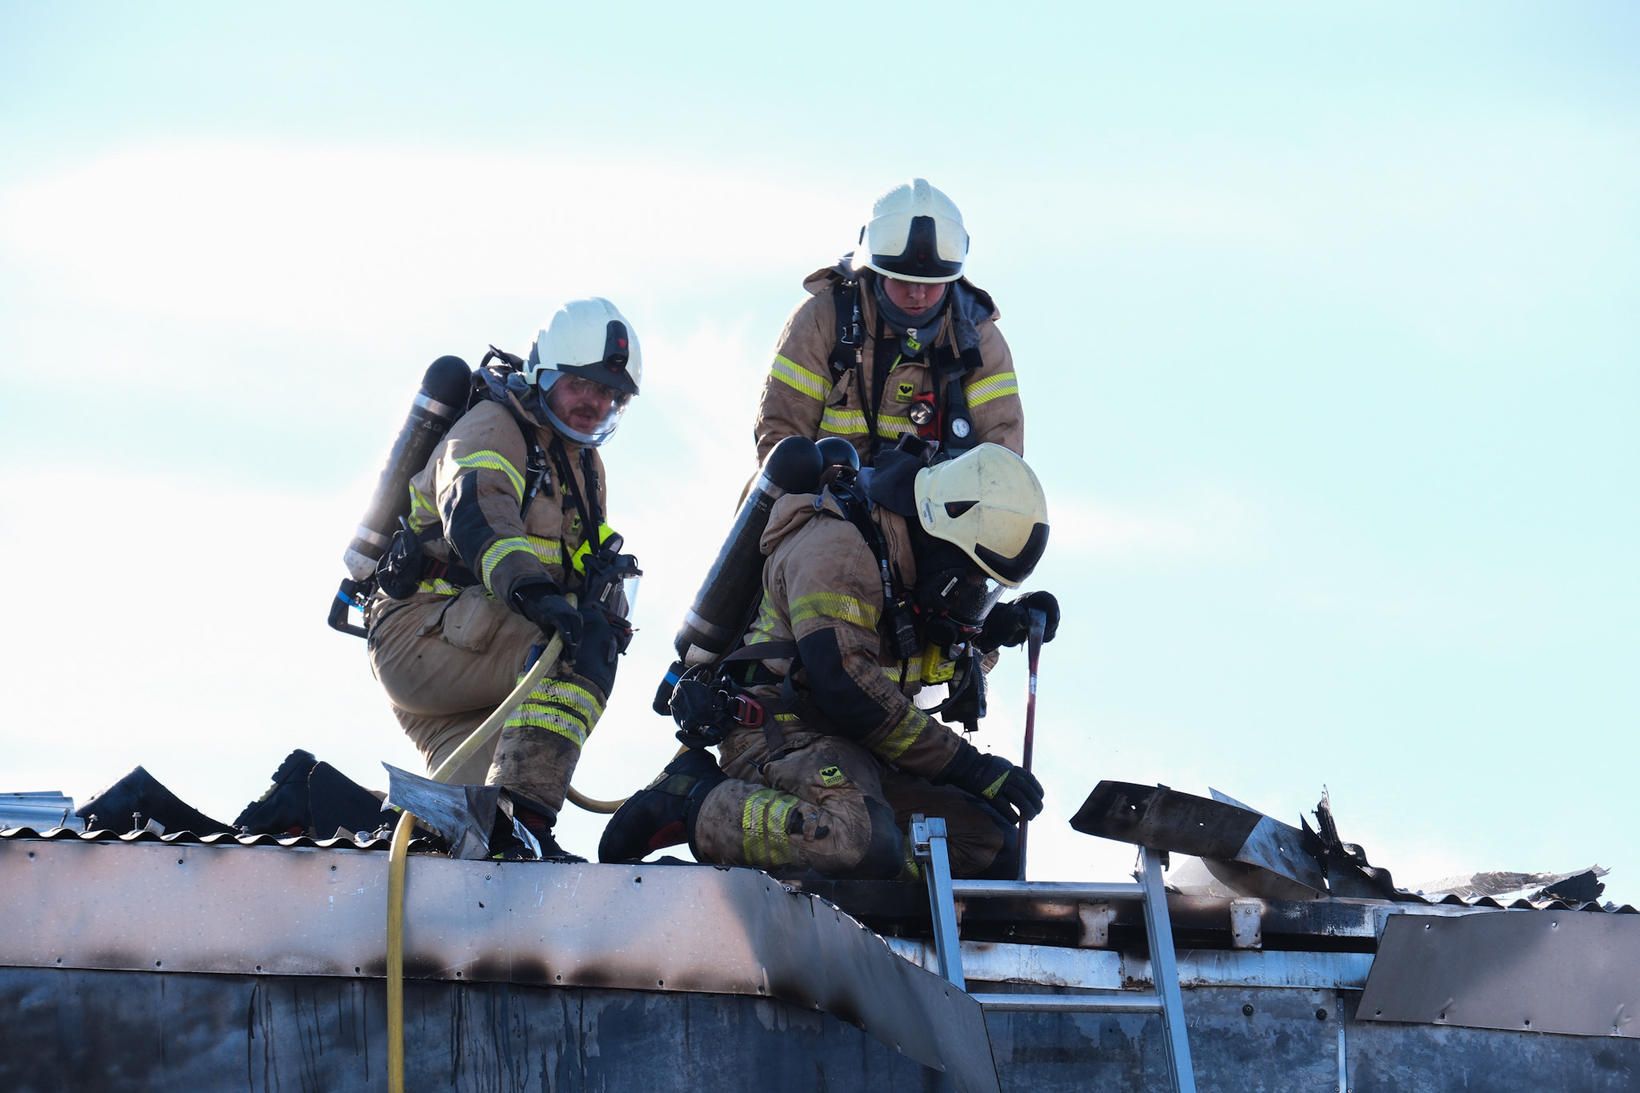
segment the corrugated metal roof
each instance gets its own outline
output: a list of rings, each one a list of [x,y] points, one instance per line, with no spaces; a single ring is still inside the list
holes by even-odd
[[[78,829],[83,827],[83,821],[73,814],[75,807],[73,799],[57,791],[0,793],[0,828],[20,827],[25,826],[34,828],[67,826]]]

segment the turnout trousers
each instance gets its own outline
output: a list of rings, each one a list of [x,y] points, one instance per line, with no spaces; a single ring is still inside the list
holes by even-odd
[[[395,716],[422,755],[431,774],[510,693],[532,659],[531,653],[549,640],[535,624],[496,602],[481,586],[469,586],[454,596],[417,596],[401,604],[389,604],[370,621],[369,652],[372,669],[386,691]],[[470,758],[448,780],[466,784],[496,784],[512,789],[556,813],[560,810],[583,744],[601,714],[606,697],[565,668],[540,682],[507,719],[494,744]]]
[[[721,764],[729,779],[715,787],[700,804],[690,846],[698,859],[718,864],[751,866],[782,874],[810,870],[835,878],[918,877],[907,834],[913,813],[945,817],[953,876],[1013,876],[1017,865],[1017,830],[980,797],[897,770],[857,744],[840,737],[787,730],[787,743],[772,750],[762,729],[740,729],[721,744]]]

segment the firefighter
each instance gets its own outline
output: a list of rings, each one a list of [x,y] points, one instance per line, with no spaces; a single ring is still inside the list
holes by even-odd
[[[1017,874],[1017,821],[1040,813],[1044,791],[1034,776],[1001,756],[983,753],[912,701],[926,683],[949,681],[952,701],[982,685],[981,659],[999,647],[1024,642],[1031,608],[1047,614],[1047,638],[1057,629],[1058,603],[1044,591],[996,605],[1001,589],[1017,587],[1029,576],[1045,548],[1048,527],[1041,485],[1021,457],[999,445],[983,444],[954,459],[930,464],[901,448],[882,453],[864,490],[847,486],[847,470],[817,494],[790,494],[775,503],[763,540],[763,601],[740,651],[724,658],[735,712],[719,744],[722,770],[705,749],[686,750],[614,815],[600,843],[600,860],[621,862],[686,840],[699,861],[789,873],[810,870],[832,877],[914,877],[904,832],[913,812],[945,817],[953,871],[960,876],[1011,877]],[[942,717],[963,721],[971,710],[941,712]]]
[[[586,599],[587,586],[620,543],[604,520],[606,493],[599,447],[609,439],[641,381],[641,350],[629,323],[610,301],[597,297],[567,302],[537,335],[527,360],[500,353],[502,363],[479,370],[489,394],[460,417],[424,467],[410,482],[411,508],[406,535],[413,534],[421,550],[412,582],[399,599],[378,591],[365,608],[370,661],[396,716],[433,771],[494,710],[555,632],[564,640],[560,663],[506,720],[492,752],[481,751],[449,780],[504,786],[515,816],[537,836],[547,857],[571,860],[551,835],[581,749],[604,709],[630,631],[617,613],[590,603],[572,605],[567,593]]]
[[[847,437],[866,464],[901,436],[914,433],[953,455],[982,442],[994,442],[1023,455],[1024,416],[1009,348],[996,324],[999,314],[990,296],[962,276],[969,240],[957,205],[921,177],[893,188],[877,199],[852,253],[803,281],[811,296],[795,309],[781,334],[753,430],[759,463],[785,436]]]

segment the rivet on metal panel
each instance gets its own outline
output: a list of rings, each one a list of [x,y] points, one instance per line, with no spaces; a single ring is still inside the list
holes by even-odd
[[[1241,1009],[1244,1016],[1250,1017],[1254,1015],[1255,1011],[1255,1007],[1250,1003],[1244,1003]]]
[[[1318,1008],[1315,1012],[1316,1019],[1323,1022],[1327,1020],[1328,1012],[1325,1008]]]

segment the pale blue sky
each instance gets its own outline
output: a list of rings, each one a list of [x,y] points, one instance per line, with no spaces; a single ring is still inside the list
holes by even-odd
[[[5,789],[58,788],[83,798],[137,763],[228,820],[291,746],[306,746],[367,782],[378,759],[411,762],[362,654],[320,621],[349,531],[423,366],[436,355],[522,347],[559,297],[601,292],[628,311],[648,352],[648,385],[610,449],[613,515],[646,563],[639,636],[580,779],[600,797],[630,790],[664,759],[671,738],[646,707],[672,634],[751,464],[750,415],[774,340],[806,274],[848,246],[874,194],[916,173],[961,205],[974,240],[970,276],[999,299],[1028,409],[1028,454],[1046,482],[1056,531],[1038,582],[1061,595],[1067,622],[1043,658],[1038,754],[1051,805],[1033,840],[1034,876],[1116,875],[1127,854],[1069,833],[1063,823],[1098,777],[1224,790],[1292,823],[1330,786],[1342,833],[1406,881],[1477,869],[1613,868],[1611,896],[1640,903],[1632,801],[1640,705],[1636,650],[1640,159],[1640,14],[1625,4],[1178,7],[1163,17],[1098,6],[824,5],[798,16],[766,6],[494,5],[459,13],[430,5],[33,4],[0,0],[0,482],[0,534],[16,585],[0,731]],[[1023,677],[1016,662],[999,669],[984,745],[1017,757]],[[575,815],[567,842],[589,851],[598,823]]]

